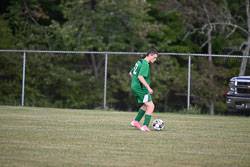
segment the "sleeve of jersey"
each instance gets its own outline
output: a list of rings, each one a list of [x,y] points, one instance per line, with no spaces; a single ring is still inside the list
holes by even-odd
[[[140,75],[144,77],[147,77],[149,71],[149,67],[148,64],[145,64],[143,63],[138,75]]]

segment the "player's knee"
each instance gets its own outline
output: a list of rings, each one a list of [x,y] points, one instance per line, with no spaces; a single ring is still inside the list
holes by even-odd
[[[142,110],[146,111],[147,107],[144,103],[141,107]]]
[[[155,106],[153,102],[152,101],[151,106],[152,110],[154,110]]]
[[[154,110],[155,105],[154,104],[152,101],[147,103],[147,108],[149,108],[153,110]]]

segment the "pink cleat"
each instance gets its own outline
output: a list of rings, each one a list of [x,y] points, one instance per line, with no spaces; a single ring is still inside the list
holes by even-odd
[[[134,127],[134,124],[135,120],[134,120],[129,124],[133,127]]]
[[[131,122],[131,126],[135,127],[140,130],[141,130],[141,127],[138,121],[134,120]]]
[[[150,129],[145,125],[144,124],[141,128],[141,131],[150,131]]]

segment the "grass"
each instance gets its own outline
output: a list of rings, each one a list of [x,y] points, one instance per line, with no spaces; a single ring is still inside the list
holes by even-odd
[[[93,167],[100,166],[171,166],[227,166],[250,166],[250,118],[246,117],[231,117],[199,115],[170,114],[166,113],[154,113],[152,119],[161,118],[165,123],[165,129],[161,131],[142,132],[129,126],[130,121],[135,117],[136,112],[127,112],[88,110],[55,109],[49,108],[16,107],[0,106],[0,166],[22,167],[47,166],[80,166],[78,167],[87,166]]]

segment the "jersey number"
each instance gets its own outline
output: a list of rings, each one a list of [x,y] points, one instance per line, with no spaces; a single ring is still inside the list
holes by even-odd
[[[138,64],[136,62],[133,73],[134,74],[136,75],[138,73],[136,71],[138,67]]]

